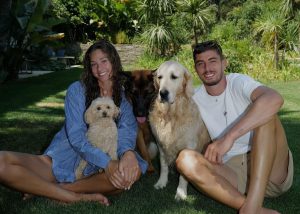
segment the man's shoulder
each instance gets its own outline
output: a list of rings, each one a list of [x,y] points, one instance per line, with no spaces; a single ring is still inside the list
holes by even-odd
[[[245,74],[235,73],[231,73],[227,75],[227,81],[228,81],[230,85],[235,86],[239,86],[246,85],[250,84],[250,85],[254,84],[257,85],[261,85],[261,83],[260,83],[251,77]]]
[[[230,81],[237,80],[247,80],[254,79],[249,76],[245,74],[237,73],[230,73],[225,76],[227,76],[227,80],[232,80]]]
[[[196,88],[195,88],[193,97],[195,100],[195,96],[196,97],[203,95],[204,91],[205,93],[205,88],[203,84],[201,85]]]

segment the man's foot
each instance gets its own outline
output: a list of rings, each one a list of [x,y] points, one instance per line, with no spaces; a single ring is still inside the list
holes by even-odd
[[[243,207],[239,210],[239,214],[253,214],[251,213],[256,214],[256,213],[263,214],[281,214],[278,211],[266,208],[262,207],[264,208],[261,208],[259,212],[255,212],[254,210],[250,208],[249,210],[244,209],[244,207]]]
[[[261,208],[260,214],[281,214],[275,210],[265,208]]]

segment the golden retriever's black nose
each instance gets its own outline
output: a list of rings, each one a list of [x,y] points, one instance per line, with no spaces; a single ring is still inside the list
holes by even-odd
[[[165,90],[160,90],[159,94],[160,94],[161,101],[163,102],[167,102],[168,100],[169,95],[168,97],[169,93],[168,90],[167,90],[163,89]]]
[[[107,117],[107,112],[103,112],[102,115],[103,117]]]

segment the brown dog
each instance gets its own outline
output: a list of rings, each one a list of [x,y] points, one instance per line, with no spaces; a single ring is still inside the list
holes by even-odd
[[[154,100],[156,95],[154,86],[153,81],[153,70],[135,70],[131,72],[124,72],[125,77],[126,75],[126,80],[124,84],[126,91],[127,96],[132,103],[133,109],[134,114],[138,122],[138,132],[136,145],[138,151],[141,155],[149,164],[147,171],[149,173],[153,173],[155,170],[153,166],[151,161],[155,156],[157,152],[156,144],[154,144],[155,140],[152,134],[149,123],[148,119],[149,110],[151,105]]]

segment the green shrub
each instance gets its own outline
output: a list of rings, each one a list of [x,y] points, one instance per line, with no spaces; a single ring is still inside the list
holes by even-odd
[[[129,39],[127,35],[124,31],[120,31],[116,33],[113,40],[113,43],[118,44],[125,44],[129,43]]]

